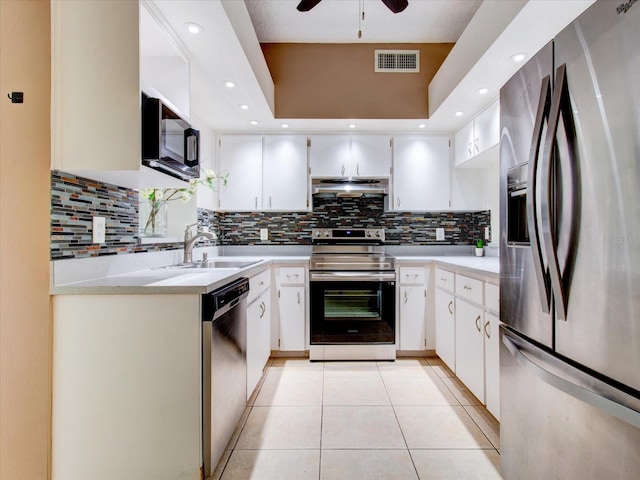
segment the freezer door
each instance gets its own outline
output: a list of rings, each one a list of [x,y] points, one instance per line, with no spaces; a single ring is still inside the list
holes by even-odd
[[[554,149],[558,158],[554,160],[560,173],[552,179],[556,188],[555,226],[552,230],[560,273],[560,285],[552,285],[556,314],[556,352],[640,392],[640,246],[640,48],[640,4],[629,3],[626,12],[615,2],[599,1],[555,38],[555,65],[557,82],[566,80],[566,92],[562,95],[557,84],[553,100],[560,102],[558,127]],[[553,133],[550,128],[546,138],[551,142]],[[570,132],[572,122],[575,127],[575,135]],[[565,116],[573,117],[569,123]]]
[[[536,341],[551,347],[553,322],[550,313],[550,296],[546,262],[537,239],[539,221],[533,214],[540,208],[540,192],[537,186],[537,161],[542,152],[541,142],[544,138],[549,110],[553,54],[552,44],[548,44],[513,77],[505,84],[500,93],[501,140],[500,147],[500,196],[500,299],[501,320]],[[525,189],[509,188],[508,182],[515,184],[519,177]]]
[[[598,480],[607,479],[636,480],[640,469],[640,427],[640,401],[614,389],[567,365],[531,344],[501,328],[500,363],[501,398],[501,466],[503,479],[565,479]]]

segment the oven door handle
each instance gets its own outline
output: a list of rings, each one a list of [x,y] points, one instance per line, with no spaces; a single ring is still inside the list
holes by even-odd
[[[310,272],[310,281],[395,281],[396,277],[394,272]]]

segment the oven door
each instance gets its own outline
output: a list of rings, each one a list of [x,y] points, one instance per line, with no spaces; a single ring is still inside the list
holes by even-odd
[[[310,344],[315,345],[364,344],[395,344],[395,272],[310,272],[310,296],[311,324]]]

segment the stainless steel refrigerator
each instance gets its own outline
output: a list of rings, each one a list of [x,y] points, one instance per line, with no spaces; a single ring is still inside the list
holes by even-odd
[[[501,458],[504,479],[638,479],[640,474],[640,2],[599,0],[558,35],[503,86],[500,95],[501,121],[501,221],[500,244],[501,341],[500,362],[501,394]]]

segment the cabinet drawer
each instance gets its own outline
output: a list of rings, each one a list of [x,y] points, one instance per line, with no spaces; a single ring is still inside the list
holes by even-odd
[[[488,309],[497,313],[499,312],[499,287],[500,286],[488,283],[485,283],[485,300],[484,304]]]
[[[279,279],[281,285],[295,284],[305,284],[305,267],[287,267],[285,268],[280,268],[279,273]]]
[[[483,305],[483,282],[479,280],[474,279],[458,274],[456,277],[456,293],[459,297],[464,298],[478,305]]]
[[[399,280],[401,284],[418,284],[423,285],[425,282],[425,267],[401,267]]]
[[[251,301],[263,292],[270,286],[270,270],[268,269],[254,276],[249,279],[249,292],[247,300],[248,303],[251,303]]]
[[[435,276],[436,282],[436,286],[445,290],[449,291],[453,293],[454,291],[454,273],[449,271],[438,268],[436,268]]]

